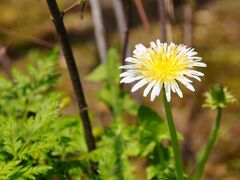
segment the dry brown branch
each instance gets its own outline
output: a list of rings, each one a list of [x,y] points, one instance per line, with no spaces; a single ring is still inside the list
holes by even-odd
[[[85,135],[86,143],[87,143],[88,151],[93,151],[96,147],[94,137],[92,132],[92,128],[89,117],[87,105],[86,103],[82,85],[80,79],[78,71],[72,51],[67,32],[65,26],[63,22],[63,15],[60,11],[56,2],[56,0],[46,0],[48,5],[49,10],[51,14],[52,18],[59,40],[66,62],[71,79],[76,97],[77,98],[77,102],[79,113],[81,117],[82,122]],[[91,162],[92,171],[96,174],[97,174],[97,168],[95,164]]]
[[[5,47],[0,44],[0,64],[3,68],[3,69],[8,77],[11,78],[11,61],[6,52],[6,47]]]
[[[105,31],[103,23],[101,8],[101,6],[99,0],[89,0],[91,8],[93,24],[94,24],[95,40],[96,38],[97,47],[101,62],[104,62],[107,58],[107,46],[105,36]]]
[[[150,24],[146,13],[143,5],[141,0],[134,0],[135,4],[137,8],[138,13],[143,24],[144,29],[147,31],[151,30],[150,29]]]
[[[2,27],[0,27],[0,32],[1,32],[9,36],[11,36],[16,37],[21,39],[25,39],[35,44],[43,46],[47,48],[53,48],[55,47],[55,43],[54,45],[53,43],[42,39],[34,36],[24,34],[17,32],[7,29],[6,29]]]
[[[192,46],[192,8],[191,4],[186,4],[183,6],[184,16],[184,43],[189,46]]]
[[[165,42],[168,41],[172,41],[172,35],[171,22],[170,18],[172,6],[172,1],[168,0],[158,0],[158,5],[160,20],[161,39],[161,40]]]
[[[80,6],[79,0],[77,0],[74,2],[69,6],[65,9],[63,10],[63,14],[65,14],[69,12],[75,8],[79,6]]]

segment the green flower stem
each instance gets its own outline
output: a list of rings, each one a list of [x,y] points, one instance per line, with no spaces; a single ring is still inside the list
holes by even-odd
[[[179,144],[175,127],[172,115],[170,104],[167,100],[165,90],[163,87],[163,98],[165,110],[166,115],[169,129],[170,132],[172,145],[174,153],[175,163],[176,170],[177,174],[177,178],[178,180],[182,180],[184,179],[183,174],[183,169],[182,165],[180,149]]]
[[[209,136],[208,142],[204,149],[199,161],[195,174],[194,178],[195,180],[199,180],[201,177],[203,173],[205,165],[208,159],[210,153],[216,141],[220,124],[222,113],[222,108],[218,108],[217,116],[213,127],[211,131],[210,138]]]

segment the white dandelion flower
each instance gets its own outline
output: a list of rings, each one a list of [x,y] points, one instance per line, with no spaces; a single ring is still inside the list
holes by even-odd
[[[152,102],[157,96],[159,96],[162,88],[165,88],[166,96],[169,103],[171,99],[171,91],[178,94],[182,99],[183,94],[179,86],[179,82],[192,91],[196,91],[192,85],[192,81],[188,78],[193,78],[197,80],[201,81],[200,77],[204,75],[204,74],[200,72],[192,69],[195,67],[206,67],[205,63],[201,62],[202,58],[197,56],[197,52],[195,52],[193,48],[189,48],[183,44],[177,45],[173,43],[168,44],[166,43],[161,43],[159,39],[155,42],[151,42],[149,48],[148,48],[141,44],[137,44],[133,53],[133,57],[128,57],[124,60],[130,64],[124,65],[119,68],[126,70],[120,74],[121,79],[120,83],[129,83],[136,82],[130,91],[135,92],[140,88],[146,85],[143,95],[145,97],[151,92],[150,98]]]

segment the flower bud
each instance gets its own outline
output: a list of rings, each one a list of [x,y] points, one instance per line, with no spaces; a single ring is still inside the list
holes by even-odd
[[[203,103],[203,107],[210,107],[211,109],[222,108],[226,107],[226,106],[235,102],[236,100],[232,94],[228,91],[226,87],[224,87],[220,84],[217,84],[213,86],[213,87],[210,91],[210,92],[205,93],[205,95],[206,99],[204,105]]]

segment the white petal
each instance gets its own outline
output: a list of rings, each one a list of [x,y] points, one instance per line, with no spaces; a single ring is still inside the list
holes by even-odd
[[[134,64],[129,64],[131,65],[124,65],[119,67],[119,69],[133,69],[137,68],[138,65]]]
[[[131,83],[137,80],[139,80],[143,78],[142,76],[127,76],[123,78],[120,82],[121,83]]]
[[[135,75],[137,73],[135,72],[127,71],[122,73],[121,72],[120,77],[123,77],[131,75]]]
[[[202,60],[202,58],[201,57],[193,56],[188,58],[191,60],[193,60],[197,62]]]
[[[164,43],[163,46],[164,51],[163,51],[165,54],[166,56],[167,52],[167,45],[168,47],[167,43]]]
[[[143,79],[141,80],[134,85],[131,90],[131,92],[134,92],[149,82],[145,79]]]
[[[161,90],[159,84],[157,83],[153,88],[152,92],[151,93],[151,101],[154,101],[155,97],[160,93],[159,91]]]
[[[144,52],[148,49],[142,44],[140,43],[135,46],[136,50]]]
[[[171,42],[167,49],[167,55],[169,55],[173,52],[175,45],[175,44]]]
[[[140,44],[138,44],[135,46],[135,50],[133,52],[135,56],[133,57],[139,58],[144,54],[146,53],[147,49],[144,45]]]
[[[138,47],[138,49],[135,49],[133,52],[133,57],[135,57],[137,59],[141,58],[142,56],[146,54],[146,52],[147,48],[146,50]]]
[[[188,88],[190,90],[194,92],[195,90],[193,86],[189,83],[187,83],[183,85]]]
[[[193,56],[199,54],[196,52],[187,52],[188,57],[189,56]]]
[[[121,83],[125,83],[134,77],[135,76],[127,76],[123,78],[122,78],[120,82]]]
[[[146,97],[152,88],[156,83],[157,82],[153,81],[151,82],[147,85],[147,86],[144,91],[143,96]]]
[[[174,84],[171,84],[170,86],[172,91],[175,93],[176,93],[175,87]]]
[[[183,96],[183,94],[179,87],[177,83],[175,83],[174,86],[175,89],[180,98],[184,97]]]
[[[191,74],[187,74],[188,76],[195,79],[199,81],[201,81],[201,79],[197,76]]]
[[[183,79],[182,80],[189,83],[193,81],[191,80],[190,80],[187,78],[183,76],[179,79]]]
[[[124,60],[127,62],[136,63],[138,60],[135,58],[131,57],[128,57]]]
[[[161,47],[161,43],[159,39],[157,39],[156,42],[157,46],[160,47]]]
[[[190,90],[193,91],[195,91],[194,87],[188,82],[181,78],[178,78],[180,79],[176,79],[178,80],[186,87]]]
[[[196,62],[192,65],[199,67],[207,67],[207,65],[205,63],[201,62]]]
[[[193,52],[194,50],[194,48],[189,48],[189,51],[187,52]]]
[[[157,95],[158,97],[160,93],[163,85],[161,82],[159,85],[159,92],[158,90]]]
[[[188,72],[192,74],[193,75],[200,76],[204,76],[204,74],[198,71],[194,70],[189,70]]]
[[[150,42],[151,47],[155,49],[157,48],[157,47],[156,43],[152,41],[153,42]]]
[[[170,102],[171,98],[171,89],[169,84],[167,83],[164,84],[164,85],[166,93],[167,101]]]

